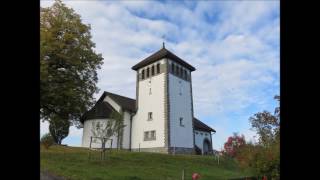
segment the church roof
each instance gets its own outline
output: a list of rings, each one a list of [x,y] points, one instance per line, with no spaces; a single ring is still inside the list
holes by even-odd
[[[102,100],[107,96],[108,96],[122,107],[122,109],[132,112],[135,112],[136,110],[135,106],[136,104],[136,100],[134,99],[119,95],[105,91],[104,92],[102,96],[101,96],[99,100],[102,99]]]
[[[216,132],[216,131],[202,122],[196,118],[192,119],[194,120],[194,129],[197,130],[203,131]]]
[[[80,121],[82,124],[85,120],[92,119],[109,118],[112,112],[115,111],[113,107],[107,102],[103,101],[104,100],[106,96],[108,96],[117,103],[125,110],[132,112],[136,112],[135,106],[136,100],[134,99],[119,95],[105,91],[104,92],[95,105],[88,111],[82,116]],[[217,132],[196,118],[193,119],[194,123],[194,129],[196,130],[212,132]]]
[[[174,54],[165,48],[163,46],[163,48],[146,58],[132,67],[133,70],[137,70],[140,68],[150,64],[159,60],[163,58],[168,58],[184,66],[192,71],[196,70],[194,67]]]
[[[115,111],[113,107],[107,102],[102,101],[98,101],[94,106],[81,117],[80,122],[82,123],[86,120],[92,119],[96,119],[109,118],[112,112]]]

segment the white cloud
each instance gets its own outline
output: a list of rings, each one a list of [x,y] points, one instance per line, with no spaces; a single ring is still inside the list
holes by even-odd
[[[254,113],[246,110],[253,105],[257,109],[270,108],[270,103],[274,94],[279,93],[279,17],[273,17],[274,12],[278,11],[279,2],[275,1],[236,2],[206,1],[179,3],[172,2],[166,3],[155,1],[63,1],[78,12],[85,23],[91,24],[93,40],[96,44],[96,51],[103,54],[104,64],[98,72],[99,81],[97,86],[103,91],[109,91],[130,97],[135,99],[135,86],[136,74],[130,67],[157,50],[162,46],[162,35],[166,35],[166,47],[173,52],[197,68],[192,76],[195,114],[207,117],[219,117],[220,119],[214,121],[207,118],[205,122],[218,130],[215,136],[220,141],[225,140],[237,122],[248,124],[248,116]],[[227,116],[234,112],[245,114],[245,118],[232,119]],[[238,130],[252,136],[246,126]],[[41,6],[47,6],[53,3],[48,1],[41,1]],[[80,131],[72,130],[74,136],[80,136]],[[94,97],[99,98],[101,92]]]

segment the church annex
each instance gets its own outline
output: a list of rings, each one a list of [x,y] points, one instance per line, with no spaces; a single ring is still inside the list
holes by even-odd
[[[90,146],[90,142],[92,122],[106,123],[110,117],[112,111],[124,112],[124,127],[120,140],[115,136],[111,138],[113,140],[107,142],[106,147],[126,149],[132,151],[140,151],[166,153],[177,153],[190,154],[194,153],[201,154],[206,154],[212,151],[212,133],[216,131],[194,117],[193,106],[191,71],[196,71],[194,67],[171,52],[164,47],[131,68],[137,72],[136,79],[136,100],[126,97],[105,91],[94,106],[82,116],[81,121],[83,128],[82,146],[86,148]],[[102,144],[94,143],[90,147],[100,148]]]

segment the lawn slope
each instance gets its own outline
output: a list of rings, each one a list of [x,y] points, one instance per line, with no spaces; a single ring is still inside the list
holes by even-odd
[[[99,152],[92,153],[91,160],[88,159],[88,150],[84,148],[54,146],[47,150],[41,147],[40,149],[41,159],[41,171],[45,171],[74,180],[109,180],[138,180],[143,179],[150,180],[154,179],[173,180],[181,179],[182,169],[185,169],[185,179],[191,179],[191,173],[196,172],[202,176],[201,180],[220,180],[247,176],[251,175],[247,172],[240,171],[237,167],[236,163],[231,160],[221,159],[219,166],[214,157],[190,155],[171,155],[151,153],[146,153],[119,151],[114,150],[106,152],[106,159],[101,162]]]

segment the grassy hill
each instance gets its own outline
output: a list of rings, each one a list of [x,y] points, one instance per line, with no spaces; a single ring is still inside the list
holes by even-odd
[[[238,169],[236,163],[231,160],[221,159],[219,166],[214,157],[190,155],[171,155],[151,153],[117,151],[115,150],[106,152],[106,159],[101,162],[99,152],[93,152],[91,161],[88,158],[88,150],[84,148],[58,146],[54,146],[47,150],[41,147],[41,171],[45,171],[71,179],[76,180],[86,179],[91,180],[100,180],[104,179],[121,180],[159,179],[170,180],[176,180],[181,179],[182,169],[185,169],[185,179],[191,179],[191,173],[196,172],[202,176],[200,180],[219,180],[249,176],[250,172],[244,172]]]

